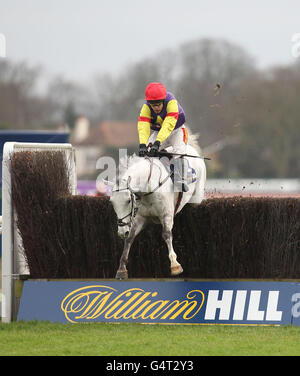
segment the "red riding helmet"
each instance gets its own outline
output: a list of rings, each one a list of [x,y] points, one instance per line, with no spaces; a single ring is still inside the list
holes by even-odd
[[[145,92],[145,97],[147,101],[162,101],[166,98],[167,92],[167,91],[163,84],[156,82],[152,82],[146,87]]]

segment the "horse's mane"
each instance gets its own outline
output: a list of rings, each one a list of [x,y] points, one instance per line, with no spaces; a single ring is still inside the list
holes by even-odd
[[[133,155],[129,155],[129,157],[127,154],[122,157],[119,162],[119,168],[123,170],[124,171],[126,170],[135,164],[141,161],[141,158],[134,153]]]
[[[126,154],[122,157],[121,157],[119,161],[118,172],[116,176],[116,183],[119,184],[121,183],[122,178],[124,178],[125,177],[128,170],[131,167],[137,163],[141,161],[141,158],[134,153],[133,155],[128,155]]]

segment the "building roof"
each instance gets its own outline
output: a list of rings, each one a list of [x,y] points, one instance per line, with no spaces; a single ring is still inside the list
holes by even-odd
[[[89,135],[82,141],[78,145],[86,146],[90,145],[94,145],[114,147],[123,147],[127,146],[136,145],[138,142],[137,123],[133,122],[114,122],[106,121],[101,123],[97,126],[90,129]]]

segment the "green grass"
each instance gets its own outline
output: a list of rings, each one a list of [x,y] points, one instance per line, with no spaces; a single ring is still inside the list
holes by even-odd
[[[59,355],[63,356],[74,355],[102,355],[119,356],[124,355],[166,356],[235,355],[272,355],[276,356],[283,355],[300,355],[300,327],[287,326],[279,327],[240,327],[219,325],[215,326],[184,326],[144,325],[132,323],[112,324],[103,323],[73,324],[56,324],[48,322],[14,322],[10,324],[0,323],[0,355]]]

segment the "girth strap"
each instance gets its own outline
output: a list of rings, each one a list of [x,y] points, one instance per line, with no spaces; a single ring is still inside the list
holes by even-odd
[[[180,190],[178,197],[176,205],[174,211],[174,215],[176,214],[182,200],[183,194],[182,190],[181,192]]]

